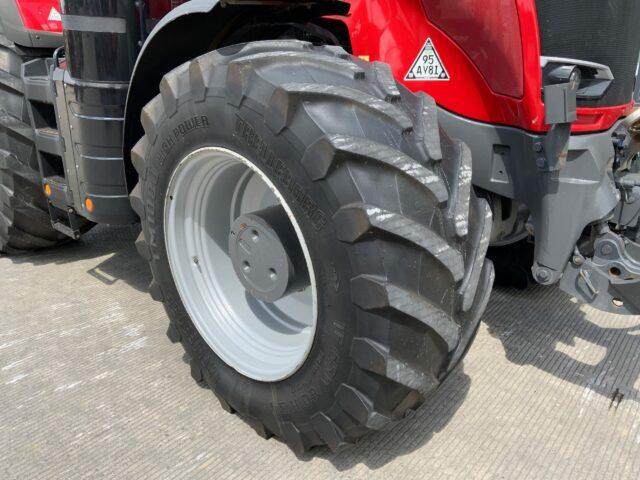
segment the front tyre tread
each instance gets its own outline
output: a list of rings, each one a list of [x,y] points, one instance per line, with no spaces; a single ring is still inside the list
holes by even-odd
[[[205,365],[193,338],[172,320],[167,333],[172,342],[181,342],[190,355],[195,381],[205,380],[227,412],[240,414],[262,437],[280,436],[298,453],[323,444],[336,451],[353,444],[368,431],[386,428],[419,406],[457,364],[469,347],[487,302],[493,280],[493,265],[484,259],[492,215],[485,201],[476,197],[470,183],[470,155],[463,143],[450,139],[438,128],[437,107],[431,96],[412,94],[395,82],[388,65],[358,61],[339,47],[316,47],[307,42],[280,40],[251,43],[224,54],[212,51],[168,73],[160,84],[160,94],[143,109],[141,119],[145,134],[132,151],[132,161],[141,181],[131,194],[132,205],[143,221],[143,233],[136,242],[140,253],[151,262],[154,278],[149,288],[153,298],[163,303],[172,317],[162,281],[156,277],[159,256],[158,225],[148,224],[146,193],[153,188],[158,172],[151,172],[152,154],[163,122],[180,117],[182,105],[200,105],[215,98],[225,97],[229,104],[241,110],[251,99],[251,109],[262,112],[265,124],[276,136],[289,135],[298,127],[292,121],[305,115],[309,105],[325,106],[328,119],[344,105],[354,114],[372,117],[388,127],[386,136],[373,138],[340,132],[307,115],[323,133],[305,147],[300,160],[310,179],[328,192],[334,189],[338,178],[348,178],[358,193],[368,189],[352,171],[367,171],[401,185],[409,182],[416,198],[417,213],[381,199],[377,202],[341,200],[341,192],[335,191],[337,206],[330,219],[341,242],[349,252],[366,251],[372,244],[389,255],[419,256],[426,265],[434,265],[432,282],[448,285],[437,298],[428,298],[427,283],[420,286],[394,278],[394,272],[375,271],[383,264],[359,265],[348,286],[360,328],[347,347],[353,366],[348,381],[342,382],[333,395],[334,401],[315,411],[306,411],[306,420],[279,417],[257,418],[249,405],[252,399],[223,388],[216,373]],[[405,352],[405,345],[416,349],[416,335],[442,359],[427,365],[416,359],[420,350]],[[301,61],[313,74],[314,82],[290,81],[289,70]],[[419,213],[430,203],[434,213],[428,218]],[[380,329],[392,332],[386,337],[379,336]],[[282,71],[281,82],[272,81]],[[403,263],[403,256],[389,263]]]

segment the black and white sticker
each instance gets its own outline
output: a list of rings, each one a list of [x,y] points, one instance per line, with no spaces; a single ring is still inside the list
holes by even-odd
[[[60,12],[54,7],[52,7],[49,14],[48,19],[50,21],[62,22],[62,18]]]
[[[432,41],[429,37],[424,46],[405,77],[405,81],[448,81],[450,78],[448,73],[436,50]]]

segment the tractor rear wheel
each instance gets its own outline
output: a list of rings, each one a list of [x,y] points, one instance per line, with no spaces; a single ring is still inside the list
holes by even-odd
[[[493,266],[485,257],[493,219],[487,201],[473,195],[469,149],[439,130],[435,102],[424,94],[414,95],[396,83],[387,65],[360,61],[339,48],[317,46],[294,40],[256,42],[211,52],[173,70],[162,79],[159,95],[146,106],[141,116],[145,134],[131,153],[140,181],[131,194],[132,205],[142,219],[143,231],[136,246],[150,263],[154,279],[150,287],[152,297],[163,302],[170,319],[169,338],[182,343],[191,360],[192,376],[209,384],[226,410],[240,414],[265,438],[276,434],[298,452],[320,444],[334,449],[353,443],[367,432],[385,428],[419,406],[457,364],[469,346],[487,302],[493,281]]]
[[[52,228],[48,211],[46,198],[43,192],[34,141],[34,135],[28,113],[26,100],[23,94],[24,88],[21,78],[21,68],[22,64],[37,57],[41,52],[23,50],[16,46],[0,33],[0,252],[9,253],[54,246],[65,241],[67,237]]]

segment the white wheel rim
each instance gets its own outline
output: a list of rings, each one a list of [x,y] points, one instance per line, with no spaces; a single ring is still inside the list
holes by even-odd
[[[313,343],[317,320],[317,291],[314,271],[307,245],[299,225],[283,196],[265,174],[243,156],[224,148],[208,147],[192,152],[180,161],[170,180],[164,208],[166,249],[172,275],[182,302],[199,333],[216,354],[227,364],[242,374],[255,380],[272,382],[284,379],[296,372],[306,359]],[[228,237],[231,224],[239,215],[277,204],[284,208],[294,228],[305,258],[311,286],[268,304],[257,300],[247,292],[235,273],[228,251]]]

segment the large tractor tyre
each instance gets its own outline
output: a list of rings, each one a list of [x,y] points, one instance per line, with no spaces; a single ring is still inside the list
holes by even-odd
[[[46,198],[43,192],[36,153],[33,130],[30,123],[21,75],[21,65],[34,58],[35,53],[28,53],[20,49],[0,33],[0,252],[9,253],[54,246],[66,240],[65,236],[52,228],[48,211]]]
[[[414,95],[396,83],[386,64],[361,62],[337,47],[320,47],[294,40],[258,42],[223,48],[182,65],[163,77],[159,95],[144,108],[141,118],[145,134],[131,152],[140,180],[131,195],[132,206],[142,219],[143,231],[136,245],[153,269],[152,297],[163,302],[170,319],[169,338],[182,343],[191,361],[192,376],[212,388],[226,411],[238,413],[264,437],[277,435],[298,452],[322,444],[334,449],[354,442],[368,432],[385,428],[420,405],[462,358],[473,337],[493,286],[493,266],[485,257],[493,218],[487,201],[476,197],[471,188],[471,160],[468,147],[439,131],[435,102],[424,94]]]

